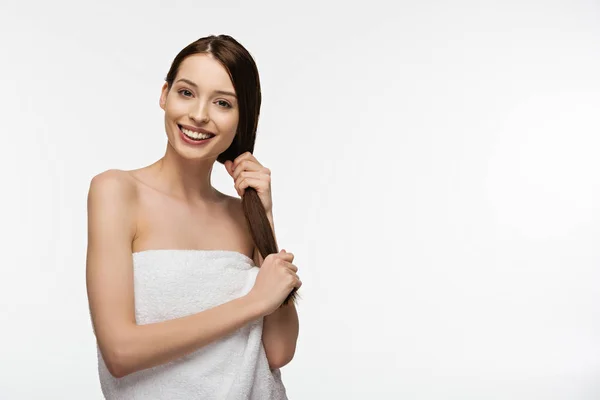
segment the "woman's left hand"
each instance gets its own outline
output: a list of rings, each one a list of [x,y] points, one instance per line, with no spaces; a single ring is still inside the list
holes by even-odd
[[[271,177],[271,171],[267,168],[261,165],[253,155],[249,152],[245,152],[236,158],[233,162],[229,160],[224,163],[227,171],[234,180],[234,186],[239,196],[242,197],[244,192],[247,187],[251,187],[255,189],[265,209],[266,213],[272,212]]]

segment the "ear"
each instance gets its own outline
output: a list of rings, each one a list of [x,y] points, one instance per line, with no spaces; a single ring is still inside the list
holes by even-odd
[[[166,105],[166,101],[168,93],[168,83],[165,82],[163,86],[162,86],[160,99],[159,100],[159,105],[161,108],[161,109],[165,110]]]

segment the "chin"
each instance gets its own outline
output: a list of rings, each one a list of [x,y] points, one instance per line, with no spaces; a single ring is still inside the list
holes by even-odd
[[[210,140],[214,140],[217,142],[203,144],[196,147],[188,144],[178,137],[174,139],[172,137],[169,141],[170,145],[173,149],[181,158],[192,161],[196,160],[217,159],[219,155],[229,148],[224,146],[219,142],[221,138],[216,137]]]

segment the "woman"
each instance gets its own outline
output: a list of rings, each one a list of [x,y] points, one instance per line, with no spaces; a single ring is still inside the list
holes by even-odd
[[[278,251],[274,235],[269,171],[252,155],[261,101],[260,83],[256,65],[247,50],[231,37],[221,35],[202,38],[188,45],[175,58],[162,89],[159,106],[165,111],[165,128],[168,140],[165,156],[147,167],[130,171],[108,170],[92,178],[88,196],[87,286],[91,317],[98,347],[99,372],[102,390],[106,399],[287,399],[279,368],[290,362],[294,354],[298,333],[298,316],[294,305],[296,290],[301,286],[292,252]],[[211,171],[216,160],[224,165],[242,199],[224,195],[211,186]]]

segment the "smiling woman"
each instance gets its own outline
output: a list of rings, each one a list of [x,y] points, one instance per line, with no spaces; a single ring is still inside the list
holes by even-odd
[[[299,329],[298,316],[295,308],[296,292],[301,285],[292,253],[277,249],[272,211],[271,174],[253,155],[261,98],[259,75],[253,59],[245,48],[229,35],[203,37],[188,45],[175,57],[161,90],[159,105],[163,109],[167,143],[165,155],[153,164],[131,171],[109,170],[95,176],[91,181],[88,197],[87,289],[92,321],[97,343],[99,376],[103,393],[107,399],[287,399],[280,371],[294,356]],[[211,174],[215,160],[225,166],[241,199],[220,193],[211,184]]]

